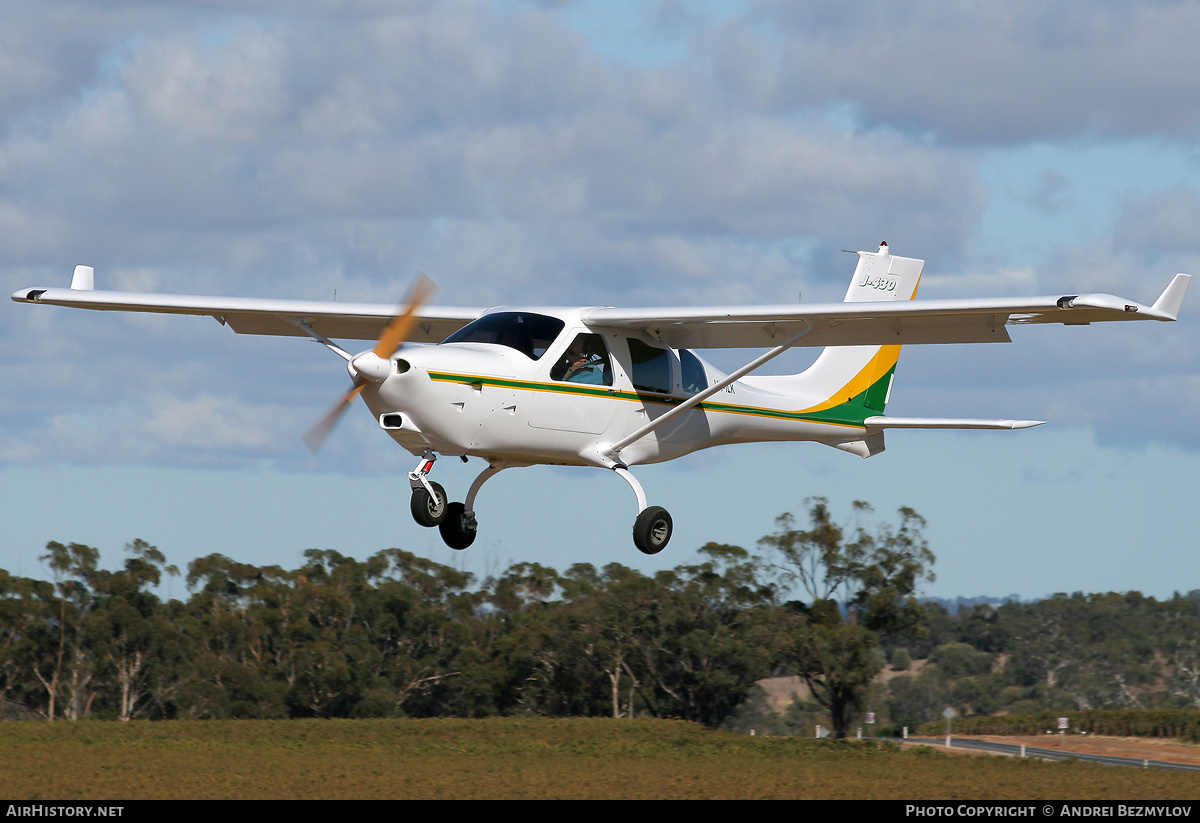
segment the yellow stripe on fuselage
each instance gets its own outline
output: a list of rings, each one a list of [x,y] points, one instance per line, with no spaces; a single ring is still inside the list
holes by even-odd
[[[831,408],[846,402],[868,390],[871,386],[897,364],[901,345],[884,345],[880,349],[864,367],[838,391],[821,403],[806,409],[801,410],[797,413],[814,413]]]
[[[598,385],[535,381],[448,372],[429,372],[432,382],[486,385],[513,390],[543,392],[673,406],[681,403],[688,399],[665,394],[614,389]],[[840,393],[824,402],[807,409],[796,410],[736,404],[714,400],[704,401],[697,406],[697,410],[715,413],[746,415],[776,419],[820,423],[825,425],[862,428],[861,424],[843,421],[806,419],[808,415],[837,406],[844,402]],[[872,385],[870,378],[873,374],[885,374],[895,363],[899,346],[884,347],[895,350],[890,359],[881,356],[884,352],[878,354],[844,387],[843,391],[857,390],[860,394]],[[855,397],[852,393],[847,399]]]

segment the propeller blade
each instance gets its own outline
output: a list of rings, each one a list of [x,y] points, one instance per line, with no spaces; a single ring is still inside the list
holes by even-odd
[[[390,358],[409,334],[417,319],[417,312],[421,306],[432,294],[436,288],[430,279],[420,271],[410,291],[405,309],[394,318],[385,329],[373,351],[380,358]]]
[[[311,452],[315,454],[323,444],[355,397],[365,388],[366,382],[362,381],[351,389],[331,407],[303,437],[304,442]]]
[[[435,286],[424,273],[419,272],[416,280],[411,288],[404,308],[392,319],[384,330],[372,352],[380,358],[389,358],[395,353],[411,331],[417,320],[420,307],[435,292]],[[342,396],[317,422],[302,438],[311,452],[316,453],[340,420],[344,412],[365,387],[368,381],[359,375],[353,387]]]

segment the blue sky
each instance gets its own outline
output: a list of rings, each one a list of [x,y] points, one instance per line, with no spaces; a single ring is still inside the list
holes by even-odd
[[[926,259],[923,298],[1106,291],[1150,303],[1176,271],[1200,271],[1200,109],[1186,103],[1200,96],[1198,3],[979,3],[949,11],[938,3],[670,2],[276,3],[12,2],[0,13],[0,286],[66,285],[75,263],[94,264],[99,288],[395,302],[417,269],[433,275],[443,304],[695,305],[839,300],[854,260],[838,250],[889,242],[896,253]],[[48,540],[88,542],[113,566],[135,536],[157,545],[178,565],[215,550],[249,563],[298,566],[305,547],[332,548],[359,558],[395,545],[486,575],[518,561],[676,566],[707,540],[751,545],[816,494],[848,517],[852,500],[868,500],[885,521],[903,504],[927,517],[938,578],[926,591],[940,596],[1138,589],[1159,597],[1200,587],[1191,557],[1200,517],[1190,499],[1200,473],[1200,398],[1193,293],[1178,324],[1013,330],[1013,345],[908,348],[902,356],[889,414],[1041,418],[1049,424],[1027,432],[890,432],[887,452],[866,461],[814,445],[733,447],[638,471],[651,499],[672,511],[677,532],[663,556],[643,559],[628,540],[634,505],[626,484],[604,472],[541,468],[508,471],[489,483],[479,501],[481,538],[467,553],[452,553],[408,518],[406,473],[415,461],[375,429],[366,413],[352,414],[316,458],[299,436],[346,385],[341,361],[309,342],[236,336],[206,319],[94,314],[4,303],[0,308],[0,568],[44,575],[37,558]],[[460,499],[478,467],[441,462],[436,477]]]

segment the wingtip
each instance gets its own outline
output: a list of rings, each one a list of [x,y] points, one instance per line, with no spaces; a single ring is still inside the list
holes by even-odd
[[[1173,320],[1177,319],[1182,303],[1190,282],[1191,275],[1178,272],[1150,309],[1155,313],[1165,319]]]
[[[74,270],[70,288],[77,291],[81,290],[86,291],[90,291],[94,290],[94,271],[93,267],[81,265],[77,265]]]

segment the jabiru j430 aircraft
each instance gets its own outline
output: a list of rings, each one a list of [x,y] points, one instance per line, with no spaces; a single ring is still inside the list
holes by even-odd
[[[26,288],[13,294],[14,301],[93,309],[211,316],[238,333],[313,337],[345,360],[354,385],[304,438],[314,452],[356,395],[360,395],[383,431],[420,460],[409,476],[412,515],[421,526],[438,527],[446,544],[458,550],[470,546],[478,533],[474,505],[483,483],[505,468],[543,464],[592,466],[612,471],[628,483],[637,498],[634,544],[647,555],[661,551],[672,536],[672,518],[663,508],[650,505],[630,466],[664,461],[717,445],[770,441],[815,441],[866,458],[883,451],[886,429],[1021,429],[1043,421],[887,417],[885,413],[901,345],[1009,342],[1008,325],[1053,323],[1081,325],[1104,321],[1175,320],[1191,277],[1179,273],[1150,307],[1108,294],[1058,295],[1032,298],[915,300],[925,261],[892,255],[884,242],[876,252],[861,252],[843,304],[620,309],[607,307],[453,308],[424,305],[432,286],[422,274],[402,311],[376,304],[170,295],[94,290],[92,268],[77,266],[70,289]],[[462,503],[452,501],[430,475],[438,455],[486,461]],[[787,349],[824,346],[813,366],[795,375],[765,376],[751,374]],[[713,348],[769,349],[729,375],[722,373],[691,350]],[[374,349],[353,355],[333,339],[377,340]]]

